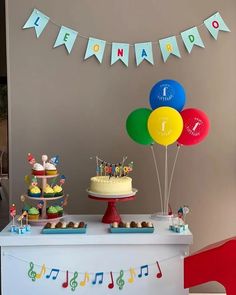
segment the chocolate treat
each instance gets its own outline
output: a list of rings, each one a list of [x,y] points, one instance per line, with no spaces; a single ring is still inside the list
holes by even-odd
[[[51,223],[49,222],[45,224],[47,225],[44,226],[45,229],[47,229],[51,228]]]
[[[147,225],[149,227],[153,227],[153,226],[152,222],[148,222]]]
[[[85,227],[85,223],[81,221],[82,222],[80,222],[78,227],[80,228],[84,228]]]
[[[137,225],[138,228],[142,228],[141,222],[138,222]]]
[[[58,222],[55,227],[58,228],[62,228],[62,222]]]
[[[136,228],[137,226],[136,222],[132,221],[131,220],[130,227],[132,228]]]
[[[141,224],[143,228],[147,227],[147,225],[148,227],[147,222],[143,221]]]
[[[124,223],[121,221],[120,223],[119,221],[119,226],[118,224],[119,228],[123,228],[127,226],[125,226],[125,223]]]
[[[113,222],[112,225],[113,228],[118,228],[118,222]]]
[[[73,222],[69,222],[67,226],[69,228],[73,228],[74,227],[74,223]]]

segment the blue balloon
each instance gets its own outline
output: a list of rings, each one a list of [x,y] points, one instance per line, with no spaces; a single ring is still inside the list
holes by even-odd
[[[175,109],[180,112],[183,108],[185,104],[186,98],[185,91],[182,85],[178,82],[174,80],[161,80],[152,87],[150,94],[150,103],[151,107],[153,110],[159,107],[167,106]]]

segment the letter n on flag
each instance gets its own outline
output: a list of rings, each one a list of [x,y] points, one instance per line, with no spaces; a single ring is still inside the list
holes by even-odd
[[[125,43],[114,43],[113,41],[112,45],[111,58],[111,65],[112,65],[119,60],[121,60],[128,68],[129,56],[129,44]]]

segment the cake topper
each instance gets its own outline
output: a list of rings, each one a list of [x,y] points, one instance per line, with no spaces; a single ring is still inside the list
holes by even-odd
[[[34,157],[31,153],[28,153],[28,160],[29,164],[33,165],[37,162],[36,161]]]
[[[125,165],[125,162],[127,159],[126,155],[125,158],[124,156],[121,162],[114,163],[108,162],[96,156],[96,175],[99,176],[119,177],[123,177],[128,175],[129,173],[133,171],[133,162],[131,162],[127,165]],[[92,159],[92,158],[93,157],[89,158]]]
[[[59,156],[57,155],[53,157],[49,160],[49,164],[50,163],[56,166],[57,165],[59,164]]]

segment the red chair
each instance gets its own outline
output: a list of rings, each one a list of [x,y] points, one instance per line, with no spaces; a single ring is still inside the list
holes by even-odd
[[[188,288],[212,281],[216,281],[223,285],[226,291],[227,295],[236,295],[236,237],[231,238],[209,246],[189,256],[184,259],[184,288]]]

